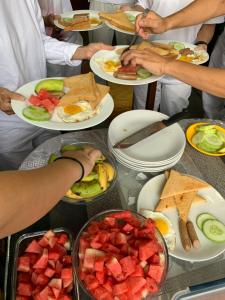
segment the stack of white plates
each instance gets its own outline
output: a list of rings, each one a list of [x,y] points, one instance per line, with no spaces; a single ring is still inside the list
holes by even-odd
[[[148,125],[167,118],[169,117],[158,112],[146,110],[133,110],[121,114],[114,119],[109,126],[108,137],[108,145],[110,150],[118,161],[123,165],[134,170],[142,172],[151,172],[151,173],[163,171],[172,167],[179,161],[183,154],[185,148],[186,142],[185,134],[179,124],[177,123],[167,127],[137,143],[125,149],[121,149],[113,148],[113,145]]]

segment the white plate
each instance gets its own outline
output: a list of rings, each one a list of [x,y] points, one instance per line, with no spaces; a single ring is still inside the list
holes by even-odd
[[[103,99],[99,105],[100,111],[97,115],[87,120],[80,122],[72,123],[49,121],[34,121],[30,120],[23,116],[23,109],[27,106],[25,102],[14,100],[11,101],[12,108],[16,115],[20,118],[26,122],[39,127],[49,129],[55,130],[70,131],[79,130],[91,127],[101,123],[105,120],[110,116],[112,112],[114,107],[114,103],[112,98],[110,94],[107,94]],[[31,95],[36,93],[34,91],[35,87],[40,80],[36,80],[26,84],[18,89],[17,92],[23,95],[27,98]],[[45,79],[50,79],[49,77]]]
[[[100,19],[98,12],[99,11],[87,10],[75,10],[77,11],[72,11],[66,12],[60,15],[60,17],[65,18],[70,18],[74,16],[72,15],[77,15],[87,13],[89,13],[90,17],[91,18],[95,18]],[[77,30],[73,30],[71,31],[76,31],[80,32],[85,31],[89,31],[101,28],[102,27],[104,23],[102,23],[98,25],[91,25],[91,28],[87,29]],[[54,20],[54,23],[58,28],[63,29],[64,29],[64,26],[60,24],[59,24],[58,20]]]
[[[110,28],[119,32],[131,35],[134,35],[135,33],[136,32],[132,32],[121,29],[111,24],[109,21],[106,20],[104,21],[106,25]],[[125,11],[124,13],[128,15],[131,15],[135,17],[143,12],[135,11]]]
[[[198,65],[203,64],[209,60],[209,54],[204,50],[195,50],[197,46],[193,44],[181,41],[171,40],[153,40],[150,42],[157,42],[161,43],[168,44],[171,42],[176,42],[181,43],[185,45],[185,48],[189,48],[195,52],[196,54],[200,54],[202,57],[202,59],[200,60],[195,60],[190,63]],[[180,55],[178,58],[179,59]]]
[[[110,150],[115,156],[120,158],[122,160],[126,161],[127,163],[131,163],[134,165],[146,167],[159,167],[173,162],[177,160],[177,156],[178,157],[183,154],[185,147],[185,143],[182,149],[173,157],[167,160],[160,161],[154,162],[144,162],[133,159],[126,155],[125,156],[123,152],[113,148],[109,140],[108,142],[108,146]]]
[[[116,49],[124,48],[128,46],[124,45],[122,46],[117,46],[116,45],[115,50],[101,50],[95,53],[92,57],[90,61],[90,66],[93,72],[100,77],[105,80],[111,82],[124,85],[141,85],[146,84],[157,81],[158,80],[164,76],[159,76],[153,75],[145,79],[137,80],[124,80],[116,78],[113,76],[113,72],[105,72],[102,68],[101,63],[110,60],[119,60],[121,55],[117,54]],[[98,61],[101,60],[102,62]]]
[[[138,162],[145,162],[149,163],[153,162],[160,162],[172,158],[178,154],[183,148],[186,143],[185,135],[182,129],[178,123],[176,123],[163,129],[151,136],[143,140],[128,148],[124,149],[120,149],[120,152],[124,153],[127,157]],[[167,116],[158,112],[146,110],[133,110],[121,114],[114,119],[111,123],[109,127],[108,134],[108,138],[112,146],[113,145],[148,125],[168,118]]]
[[[198,190],[198,194],[207,200],[205,203],[199,204],[192,204],[189,214],[188,219],[193,222],[198,237],[201,244],[201,248],[197,250],[193,248],[188,252],[184,250],[181,243],[178,225],[178,216],[176,208],[163,212],[170,220],[172,223],[176,233],[176,247],[174,251],[169,251],[170,255],[183,260],[190,261],[203,261],[211,259],[221,254],[225,249],[225,244],[215,243],[207,239],[202,232],[198,228],[196,224],[196,219],[199,214],[208,212],[215,216],[219,220],[225,224],[225,201],[221,195],[212,187]],[[158,175],[152,179],[147,182],[142,189],[139,195],[137,203],[137,210],[144,209],[154,210],[157,203],[159,201],[160,195],[166,181],[165,175]]]

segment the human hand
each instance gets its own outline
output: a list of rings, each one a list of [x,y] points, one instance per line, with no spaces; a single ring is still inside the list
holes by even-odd
[[[114,48],[114,47],[110,45],[106,45],[102,43],[92,43],[86,46],[82,46],[78,48],[77,49],[72,58],[74,60],[82,60],[87,59],[85,60],[90,60],[90,59],[97,51],[102,50],[113,50]]]
[[[62,156],[65,156],[75,158],[81,162],[84,167],[84,176],[86,176],[92,171],[96,161],[97,160],[100,158],[102,154],[100,150],[92,148],[93,147],[87,146],[83,149],[85,150],[69,151],[64,152]]]
[[[122,60],[124,65],[126,65],[130,64],[134,66],[139,65],[137,66],[141,66],[147,70],[155,75],[159,76],[165,74],[165,70],[166,64],[170,62],[172,60],[167,58],[166,58],[155,53],[155,52],[145,49],[143,50],[130,50],[126,52],[122,55]]]
[[[54,24],[54,20],[57,16],[52,15],[54,14],[50,14],[46,16],[43,16],[45,26],[48,27],[52,27],[56,26]]]
[[[14,113],[11,107],[11,99],[13,99],[22,101],[26,98],[20,94],[13,92],[9,91],[9,90],[4,88],[0,88],[0,110],[1,110],[7,114],[9,115],[14,114]]]
[[[208,48],[206,44],[198,44],[195,48],[195,50],[199,51],[197,50],[202,50],[207,51],[207,47]]]
[[[135,23],[136,31],[143,39],[147,39],[152,34],[157,34],[162,33],[168,30],[167,27],[167,23],[166,18],[163,18],[157,14],[153,11],[151,11],[145,16],[142,14],[138,15]]]

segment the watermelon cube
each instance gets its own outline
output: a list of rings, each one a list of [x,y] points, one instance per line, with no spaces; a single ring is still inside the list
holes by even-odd
[[[104,252],[100,250],[89,248],[88,247],[85,251],[84,261],[83,263],[83,267],[86,269],[93,270],[94,268],[95,260],[100,257],[105,257],[105,252]]]
[[[123,274],[124,272],[126,276],[129,276],[131,274],[135,271],[136,262],[130,257],[132,256],[127,256],[123,258],[119,260],[119,262],[122,268]]]
[[[123,226],[122,230],[126,233],[130,233],[134,228],[133,226],[128,223],[124,226]]]
[[[72,279],[72,268],[63,268],[61,272],[61,278],[64,279]]]
[[[88,275],[84,278],[84,281],[86,285],[88,290],[96,289],[99,285],[99,283],[95,276],[90,274]]]
[[[116,235],[115,244],[118,245],[123,245],[127,243],[127,238],[125,234],[120,232],[119,231]]]
[[[146,284],[146,279],[142,277],[130,277],[126,279],[126,281],[128,288],[131,292],[133,294],[134,294],[141,290]]]
[[[139,247],[139,258],[140,260],[144,260],[145,261],[156,253],[157,253],[158,249],[158,244],[154,241],[149,241],[149,242],[141,244]]]
[[[54,270],[51,268],[47,267],[44,274],[46,276],[49,278],[53,277],[54,273],[55,275],[55,270]]]
[[[106,265],[107,269],[111,272],[114,278],[116,279],[120,278],[120,276],[122,273],[122,269],[120,264],[117,259],[118,258],[112,257],[111,259],[107,261]]]
[[[41,256],[33,266],[34,269],[38,268],[41,269],[45,269],[47,267],[48,261],[48,249],[44,248],[43,252]]]
[[[148,276],[152,278],[158,283],[160,283],[161,282],[164,271],[164,267],[159,265],[150,265],[148,273]]]
[[[157,293],[159,289],[157,284],[155,280],[153,278],[147,277],[146,280],[146,284],[147,288],[150,293]]]
[[[95,275],[100,284],[104,284],[105,280],[105,273],[103,272],[96,272]]]
[[[113,294],[114,296],[122,294],[124,294],[128,291],[128,287],[126,282],[121,282],[123,283],[115,284],[113,287]]]
[[[49,278],[43,274],[38,274],[36,280],[35,285],[39,285],[44,286],[48,284],[49,280]]]
[[[104,268],[104,259],[98,258],[97,258],[94,263],[94,269],[96,272],[100,271],[98,272],[103,272]]]
[[[30,270],[30,258],[26,256],[22,256],[18,258],[18,263],[17,270],[23,272],[29,272]]]
[[[19,294],[21,296],[28,296],[28,297],[32,295],[32,285],[28,283],[25,283],[19,282],[17,289],[17,294]]]
[[[43,249],[36,240],[33,240],[27,247],[25,251],[25,252],[32,253],[42,254],[43,250]]]
[[[48,284],[49,287],[58,289],[59,290],[63,289],[62,288],[62,279],[56,278],[52,278],[50,282]]]
[[[58,243],[62,245],[64,245],[68,240],[69,239],[67,234],[63,233],[59,235],[58,238]]]
[[[19,272],[18,277],[18,282],[30,283],[31,279],[31,275],[27,272]]]

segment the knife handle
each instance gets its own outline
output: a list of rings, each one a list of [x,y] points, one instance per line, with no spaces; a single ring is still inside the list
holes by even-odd
[[[189,109],[184,109],[183,111],[173,115],[173,116],[166,120],[161,121],[167,126],[171,125],[178,122],[179,121],[183,119],[186,119],[191,117],[191,115],[189,111],[187,110]]]

